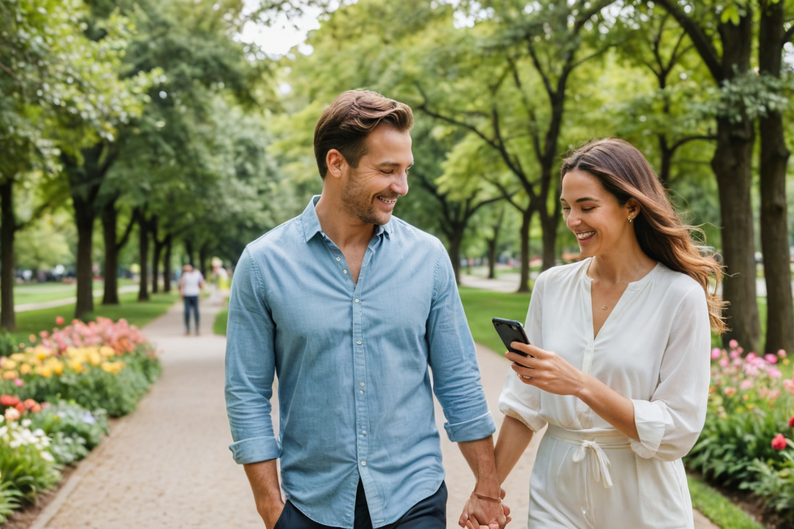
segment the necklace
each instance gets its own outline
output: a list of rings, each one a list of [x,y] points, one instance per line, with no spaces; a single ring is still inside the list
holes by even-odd
[[[606,305],[602,305],[600,309],[605,311],[609,309],[610,308]]]

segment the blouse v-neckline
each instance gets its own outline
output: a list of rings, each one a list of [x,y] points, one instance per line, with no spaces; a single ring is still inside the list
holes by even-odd
[[[592,279],[587,273],[593,257],[589,257],[584,263],[581,272],[583,279],[585,298],[589,323],[589,335],[591,343],[596,342],[601,335],[604,329],[610,322],[618,317],[614,315],[619,312],[628,301],[623,301],[628,297],[627,293],[631,292],[632,294],[641,288],[644,284],[648,282],[658,269],[663,266],[659,261],[655,266],[641,278],[635,281],[628,283],[626,288],[601,326],[597,334],[595,332],[592,303]]]

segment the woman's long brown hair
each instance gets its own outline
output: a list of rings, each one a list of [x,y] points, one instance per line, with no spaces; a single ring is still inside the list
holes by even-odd
[[[580,147],[564,160],[561,169],[561,179],[571,170],[581,170],[598,178],[606,190],[616,197],[621,207],[632,198],[640,204],[641,212],[633,221],[635,233],[641,248],[650,258],[662,263],[670,269],[690,276],[700,284],[706,293],[711,325],[714,332],[722,333],[727,329],[722,313],[726,304],[715,292],[723,276],[722,268],[712,257],[702,255],[691,237],[694,233],[705,239],[701,229],[682,223],[659,180],[648,162],[640,151],[624,140],[608,138],[589,142]],[[716,280],[714,292],[710,291],[710,277]]]

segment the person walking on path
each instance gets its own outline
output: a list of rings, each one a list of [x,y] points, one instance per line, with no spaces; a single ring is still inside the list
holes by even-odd
[[[233,278],[229,309],[226,360],[226,398],[234,460],[244,466],[254,494],[256,506],[268,529],[339,528],[442,529],[446,527],[446,491],[438,431],[434,419],[433,391],[441,404],[447,421],[444,426],[450,439],[458,443],[477,480],[466,506],[478,528],[501,529],[508,521],[509,509],[502,505],[494,464],[492,434],[496,430],[481,385],[475,351],[446,250],[439,240],[391,216],[397,200],[408,192],[407,173],[413,162],[410,133],[414,118],[409,106],[368,91],[343,92],[322,114],[315,129],[315,154],[323,184],[321,195],[313,197],[303,213],[248,245],[240,258]],[[270,416],[273,379],[278,375],[279,439],[275,438]],[[276,461],[281,462],[281,483],[287,502],[282,499]]]
[[[709,279],[721,277],[721,268],[712,258],[701,256],[690,237],[692,228],[681,223],[648,162],[637,149],[622,140],[608,139],[587,143],[563,162],[561,203],[567,227],[577,236],[584,261],[550,269],[538,276],[525,325],[530,344],[511,344],[525,355],[508,352],[505,357],[514,362],[505,382],[498,406],[505,415],[496,446],[496,460],[500,479],[504,479],[535,433],[548,425],[540,445],[530,482],[529,527],[562,528],[641,527],[651,529],[694,528],[693,512],[682,459],[697,441],[705,420],[710,376],[710,326],[718,333],[726,329],[721,315],[723,302],[709,290]]]
[[[195,327],[195,334],[199,335],[199,324],[200,320],[199,309],[199,296],[204,286],[204,278],[200,271],[196,270],[189,264],[183,266],[183,272],[178,282],[180,295],[183,299],[184,303],[184,313],[185,335],[190,335],[190,316],[192,311],[194,315]]]

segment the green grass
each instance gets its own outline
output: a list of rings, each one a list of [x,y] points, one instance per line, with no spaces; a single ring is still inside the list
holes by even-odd
[[[63,283],[49,282],[47,283],[41,283],[19,284],[14,286],[14,304],[19,305],[33,303],[38,303],[64,299],[76,296],[76,283]],[[134,284],[131,279],[119,279],[119,286],[124,286]],[[93,281],[93,288],[101,290],[104,286],[103,281]]]
[[[101,297],[94,298],[95,311],[86,318],[87,321],[94,320],[97,316],[106,317],[115,321],[124,317],[130,324],[140,327],[157,317],[163,314],[180,298],[176,290],[169,294],[152,294],[149,302],[137,303],[137,292],[124,293],[120,295],[120,305],[110,306],[101,306]],[[72,320],[75,308],[75,303],[57,307],[24,312],[16,313],[17,331],[11,334],[16,342],[26,341],[29,334],[37,334],[42,330],[51,330],[55,325],[56,316],[61,316],[68,322]]]
[[[530,298],[530,294],[503,293],[467,287],[460,287],[460,293],[474,341],[490,348],[499,353],[503,353],[505,348],[493,327],[492,318],[496,317],[525,321]]]
[[[228,307],[224,307],[216,316],[213,326],[213,333],[219,335],[225,336],[227,328]]]
[[[688,480],[693,506],[722,529],[764,529],[764,527],[753,520],[737,506],[732,504],[730,500],[711,487],[704,483],[700,478],[689,475]]]

